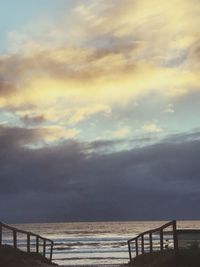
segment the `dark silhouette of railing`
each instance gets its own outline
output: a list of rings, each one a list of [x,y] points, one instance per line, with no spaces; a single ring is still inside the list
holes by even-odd
[[[44,258],[48,258],[51,262],[52,261],[53,247],[53,241],[49,239],[40,236],[31,232],[24,231],[8,225],[4,223],[0,222],[0,246],[5,245],[10,245],[14,248],[16,249],[18,248],[22,250],[20,242],[19,235],[25,235],[25,243],[23,246],[25,245],[27,253],[34,252],[38,254],[41,254]],[[9,233],[10,234],[11,234],[10,238],[8,238]],[[5,240],[4,241],[5,234],[7,239]],[[41,252],[41,248],[42,246],[42,250]]]
[[[166,249],[173,249],[177,254],[178,252],[178,245],[177,236],[176,225],[176,221],[171,221],[158,228],[152,230],[146,231],[133,238],[129,240],[128,241],[128,246],[130,262],[132,262],[133,258],[138,256],[139,255],[147,253],[151,253],[155,251],[162,251]],[[171,228],[170,232],[168,229],[171,227]],[[133,255],[134,252],[134,257]]]

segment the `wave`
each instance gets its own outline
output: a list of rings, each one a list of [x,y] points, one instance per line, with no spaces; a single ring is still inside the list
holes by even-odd
[[[54,254],[84,254],[88,253],[93,254],[98,253],[102,254],[103,253],[119,253],[123,252],[127,253],[129,251],[126,249],[122,250],[124,249],[113,250],[109,249],[105,250],[106,249],[101,249],[93,250],[89,249],[85,250],[81,249],[80,250],[72,251],[73,250],[66,251],[68,250],[54,251]]]
[[[118,248],[120,247],[127,246],[127,242],[74,242],[70,243],[66,242],[56,242],[58,243],[54,243],[54,248],[57,249],[69,248],[84,247],[95,247],[93,248],[100,247]]]
[[[54,251],[53,256],[55,263],[59,263],[61,261],[62,265],[66,265],[70,263],[72,265],[77,263],[82,264],[90,264],[91,266],[95,264],[110,264],[122,262],[127,263],[129,255],[128,256],[127,240],[147,230],[156,228],[164,222],[104,222],[90,223],[86,223],[70,223],[34,224],[18,225],[19,228],[37,233],[54,241]],[[26,237],[22,235],[18,244],[22,248],[26,249]],[[5,240],[11,243],[12,236],[8,233],[4,231],[4,240]],[[184,228],[193,227],[194,222],[181,222]],[[155,232],[154,237],[157,241],[154,243],[155,249],[159,244],[159,237]],[[171,235],[170,231],[165,231],[164,233],[166,240]],[[200,222],[195,222],[199,226],[200,228]],[[35,249],[33,244],[31,248]]]
[[[86,257],[88,258],[82,257],[71,257],[70,260],[105,260],[105,257]],[[113,257],[106,257],[106,260],[117,260],[115,259],[123,260],[127,260],[127,258],[125,257],[117,257],[119,258]],[[59,258],[59,261],[62,261],[69,260],[69,258]],[[53,261],[58,260],[57,258],[53,258]]]

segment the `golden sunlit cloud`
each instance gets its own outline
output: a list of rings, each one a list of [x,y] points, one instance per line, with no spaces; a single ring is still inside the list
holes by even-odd
[[[9,32],[9,38],[15,52],[0,56],[0,71],[5,80],[0,83],[0,107],[12,111],[25,123],[43,123],[47,122],[53,127],[61,125],[75,125],[87,120],[96,114],[103,114],[103,116],[112,116],[112,110],[118,107],[124,107],[153,92],[171,101],[195,91],[199,91],[200,74],[199,67],[199,39],[200,31],[199,27],[200,19],[199,15],[200,9],[197,0],[174,0],[173,2],[156,0],[149,1],[143,0],[132,1],[128,0],[105,1],[86,3],[82,1],[72,9],[68,17],[65,13],[56,21],[40,20],[35,27],[39,24],[42,30],[36,34],[33,25],[26,26],[21,32]],[[153,123],[148,123],[143,126],[143,130],[147,132],[161,132],[162,128]],[[65,133],[60,129],[56,137],[77,137],[78,131],[73,129]],[[125,128],[115,132],[114,138],[129,136],[129,129]],[[68,37],[66,37],[66,23],[71,19],[71,24]],[[172,105],[165,109],[165,113],[174,113]],[[52,133],[52,140],[56,134]],[[45,32],[45,28],[49,30]]]
[[[114,138],[125,138],[129,136],[131,132],[129,127],[125,126],[120,129],[114,132],[112,133],[114,134],[112,134]]]
[[[143,126],[143,130],[146,132],[153,133],[158,133],[163,131],[163,129],[157,125],[155,125],[157,124],[152,122],[148,122]]]
[[[60,142],[61,141],[67,139],[72,139],[76,137],[79,133],[80,131],[74,128],[70,129],[64,129],[63,127],[55,126],[50,126],[52,127],[44,128],[42,129],[41,134],[42,132],[41,137],[44,142],[51,143],[58,141]]]

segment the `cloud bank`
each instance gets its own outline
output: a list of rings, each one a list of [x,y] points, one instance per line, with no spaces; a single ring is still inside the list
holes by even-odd
[[[45,147],[38,149],[31,149],[25,145],[38,138],[37,132],[21,128],[11,129],[3,127],[1,131],[0,141],[1,145],[0,161],[1,173],[0,206],[2,219],[11,222],[63,221],[110,220],[161,219],[199,219],[199,207],[199,167],[198,156],[200,152],[200,132],[172,136],[159,143],[138,148],[116,152],[102,153],[101,148],[105,146],[113,146],[112,142],[100,141],[96,143],[82,143],[70,140],[55,147]]]
[[[63,8],[56,19],[46,17],[35,22],[31,22],[17,31],[8,33],[11,47],[7,55],[0,55],[0,107],[13,115],[16,120],[21,120],[29,125],[31,117],[35,123],[44,123],[45,121],[33,118],[45,118],[48,124],[52,125],[63,124],[67,131],[71,124],[81,127],[80,123],[84,123],[96,116],[108,117],[112,120],[114,115],[113,111],[138,101],[147,95],[153,92],[166,101],[166,105],[179,101],[180,97],[199,91],[199,41],[200,31],[198,26],[200,6],[197,0],[188,1],[184,0],[176,0],[172,2],[154,0],[150,2],[142,0],[134,1],[126,0],[122,1],[101,1],[97,3],[82,1],[78,1],[69,9]],[[100,126],[97,130],[103,135],[103,131]]]
[[[199,219],[199,138],[200,60],[200,7],[199,0],[176,0],[172,1],[158,0],[114,0],[88,1],[82,0],[65,5],[65,0],[52,17],[41,15],[14,30],[7,33],[8,48],[5,53],[0,54],[0,178],[1,184],[0,205],[2,220],[13,222],[22,221],[130,220],[139,219]]]

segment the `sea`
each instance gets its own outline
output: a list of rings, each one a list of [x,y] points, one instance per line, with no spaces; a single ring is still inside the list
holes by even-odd
[[[164,221],[130,221],[126,222],[96,222],[50,223],[28,224],[20,224],[14,225],[15,227],[38,234],[54,241],[53,262],[54,262],[60,265],[80,265],[121,264],[128,263],[129,259],[127,240],[135,236],[144,231],[156,228],[167,222]],[[191,228],[200,229],[200,221],[178,221],[177,224],[179,228]],[[9,236],[4,236],[4,242],[9,243]],[[21,246],[26,245],[25,240],[21,239]]]

